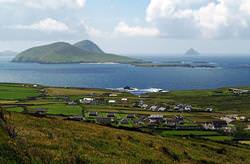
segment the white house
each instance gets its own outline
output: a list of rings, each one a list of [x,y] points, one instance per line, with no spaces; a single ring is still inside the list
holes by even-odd
[[[121,101],[128,101],[128,99],[126,98],[122,98]]]
[[[116,103],[116,100],[110,100],[107,102],[111,104]]]
[[[162,112],[166,111],[166,108],[165,107],[161,107],[157,110],[160,112]]]
[[[85,104],[89,104],[93,102],[95,100],[92,98],[82,98],[84,99],[80,99],[79,102]]]

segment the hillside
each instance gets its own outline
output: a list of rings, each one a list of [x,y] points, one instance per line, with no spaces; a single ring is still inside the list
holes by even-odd
[[[211,141],[175,138],[167,138],[141,133],[116,129],[88,123],[83,123],[67,121],[55,118],[38,118],[26,115],[13,113],[8,117],[8,126],[15,128],[17,135],[14,139],[9,139],[9,142],[5,141],[5,149],[0,149],[0,158],[4,162],[9,162],[14,160],[20,163],[63,163],[90,163],[221,163],[229,161],[232,163],[249,163],[250,161],[248,148],[243,146],[232,146],[225,144],[216,143]],[[2,148],[4,143],[0,143]],[[12,159],[8,158],[12,155]]]
[[[83,40],[85,41],[81,41],[74,44],[74,46],[79,48],[85,51],[89,52],[100,53],[105,54],[105,52],[96,44],[89,40]]]
[[[64,63],[104,63],[108,62],[121,63],[131,63],[139,61],[136,59],[130,58],[128,57],[111,54],[105,53],[95,44],[89,41],[83,41],[75,44],[77,45],[75,46],[65,42],[59,42],[47,45],[31,48],[22,52],[16,56],[13,60],[13,62],[21,62],[42,63],[46,63],[50,64],[55,63],[55,64]]]

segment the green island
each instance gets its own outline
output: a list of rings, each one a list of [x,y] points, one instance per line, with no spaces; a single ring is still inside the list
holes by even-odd
[[[17,55],[12,61],[14,62],[21,63],[31,63],[52,64],[76,63],[116,63],[129,64],[134,63],[141,62],[141,60],[123,56],[107,53],[106,53],[102,50],[96,44],[91,41],[87,40],[85,40],[74,44],[73,45],[69,43],[63,42],[58,42],[47,45],[40,46],[31,48],[24,51],[18,54]]]
[[[50,87],[34,84],[18,84],[0,83],[0,163],[229,163],[250,163],[250,111],[250,87],[228,88],[222,88],[206,90],[191,90],[148,93],[137,96],[125,91],[120,91],[103,89]]]

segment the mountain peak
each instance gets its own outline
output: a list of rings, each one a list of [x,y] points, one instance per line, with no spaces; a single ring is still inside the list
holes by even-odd
[[[196,55],[194,56],[199,55],[201,54],[196,50],[192,48],[191,48],[184,54],[187,55]]]
[[[85,51],[90,52],[99,53],[103,54],[105,53],[101,48],[100,49],[98,45],[93,42],[89,40],[84,40],[79,42],[78,42],[74,44],[74,46],[79,48]]]

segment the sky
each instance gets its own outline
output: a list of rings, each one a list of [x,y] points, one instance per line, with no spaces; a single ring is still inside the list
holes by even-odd
[[[162,55],[167,54],[169,55],[182,54],[190,48],[193,48],[204,54],[229,55],[250,54],[250,0],[0,0],[0,51],[10,50],[19,52],[31,47],[59,41],[63,41],[73,43],[82,40],[88,39],[94,41],[103,49],[107,52],[131,55]]]

